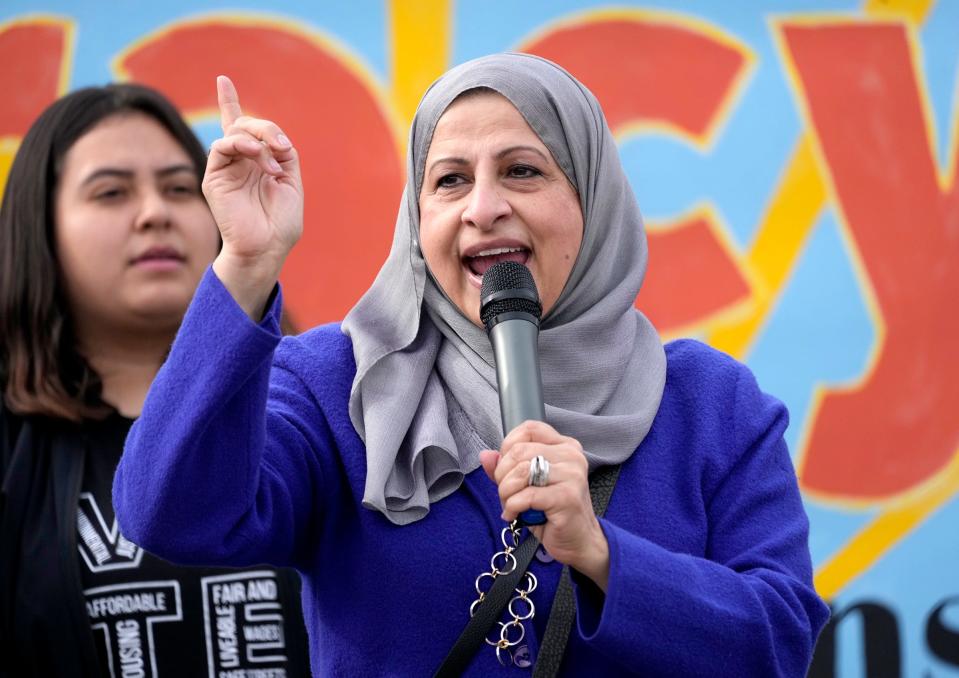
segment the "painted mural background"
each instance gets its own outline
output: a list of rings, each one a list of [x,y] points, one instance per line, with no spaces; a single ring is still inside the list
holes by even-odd
[[[786,401],[792,415],[788,436],[809,515],[817,588],[835,609],[810,674],[818,676],[959,676],[959,181],[959,0],[789,0],[652,2],[613,6],[581,0],[521,3],[498,0],[354,2],[82,2],[63,0],[7,0],[0,13],[0,184],[30,121],[59,93],[116,79],[145,82],[171,95],[207,143],[218,136],[213,77],[227,72],[237,84],[246,111],[280,121],[301,152],[308,199],[305,236],[288,261],[283,280],[293,321],[300,327],[340,318],[373,278],[388,249],[403,179],[405,129],[428,82],[452,65],[489,52],[517,50],[541,54],[564,65],[598,95],[620,144],[621,154],[649,226],[651,269],[638,302],[665,336],[695,335],[751,365],[764,389]]]

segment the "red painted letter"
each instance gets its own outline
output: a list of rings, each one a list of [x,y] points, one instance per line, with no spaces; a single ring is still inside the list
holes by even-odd
[[[902,492],[929,478],[948,462],[959,446],[959,364],[957,358],[959,274],[959,186],[955,182],[945,193],[940,189],[908,37],[901,25],[840,22],[819,25],[785,24],[782,35],[796,67],[813,128],[823,154],[845,224],[859,256],[882,323],[875,360],[859,386],[827,392],[813,418],[800,474],[807,489],[846,497],[875,499]]]
[[[0,25],[0,90],[5,95],[0,98],[0,140],[7,139],[0,149],[0,195],[6,180],[6,174],[19,141],[42,110],[58,97],[63,63],[66,58],[71,26],[65,21],[32,18],[21,21],[14,20]]]
[[[121,59],[121,68],[133,78],[166,92],[186,114],[215,110],[215,75],[225,72],[235,80],[245,112],[277,121],[293,141],[302,158],[306,200],[305,234],[286,262],[283,275],[284,289],[295,322],[302,328],[326,321],[341,319],[371,282],[387,254],[403,183],[403,168],[388,119],[369,82],[364,82],[359,67],[352,67],[319,40],[287,26],[211,19],[172,27],[147,40]]]
[[[660,123],[702,140],[709,135],[747,64],[744,53],[701,29],[683,25],[681,18],[670,24],[641,14],[589,19],[556,29],[522,47],[523,51],[534,53],[558,62],[584,83],[600,100],[613,133],[638,123]],[[637,303],[661,331],[678,330],[749,297],[748,283],[716,237],[705,215],[698,214],[649,233],[650,268]]]

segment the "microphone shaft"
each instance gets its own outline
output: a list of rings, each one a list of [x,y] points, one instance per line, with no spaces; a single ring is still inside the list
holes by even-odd
[[[544,421],[545,417],[537,342],[538,330],[537,324],[518,318],[501,322],[494,326],[490,333],[496,363],[498,387],[504,435],[526,420]]]
[[[526,420],[545,421],[545,412],[538,349],[538,323],[525,319],[526,314],[516,313],[513,317],[499,322],[490,329],[489,334],[496,364],[498,389],[504,436]],[[546,523],[545,513],[537,510],[527,510],[521,514],[520,521],[528,526]]]

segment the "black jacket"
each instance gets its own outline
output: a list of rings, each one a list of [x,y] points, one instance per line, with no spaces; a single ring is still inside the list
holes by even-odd
[[[0,677],[43,676],[102,676],[95,641],[84,599],[77,544],[77,510],[85,460],[89,450],[83,426],[49,418],[13,416],[0,405],[0,606]],[[301,627],[287,636],[288,650],[299,656],[306,656],[306,635]],[[278,575],[287,579],[290,590],[299,591],[299,578],[290,571],[278,570]],[[288,612],[301,620],[302,616],[297,595]]]

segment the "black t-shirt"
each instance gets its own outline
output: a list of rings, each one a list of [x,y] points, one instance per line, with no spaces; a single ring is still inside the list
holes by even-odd
[[[177,567],[143,551],[119,533],[111,501],[112,480],[131,421],[117,415],[89,427],[89,448],[83,475],[77,515],[79,562],[85,600],[102,666],[110,676],[209,676],[217,678],[274,678],[309,675],[306,641],[295,578],[288,572],[266,566],[242,569]]]

